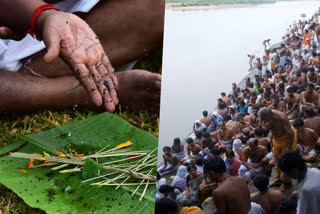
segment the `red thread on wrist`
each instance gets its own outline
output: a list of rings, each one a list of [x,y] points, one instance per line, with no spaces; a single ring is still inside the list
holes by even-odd
[[[38,35],[36,31],[36,23],[38,18],[41,14],[42,12],[46,10],[53,9],[59,11],[60,11],[59,9],[52,5],[48,4],[45,4],[41,5],[34,10],[31,23],[31,26],[26,33],[29,34],[35,38],[39,38]]]

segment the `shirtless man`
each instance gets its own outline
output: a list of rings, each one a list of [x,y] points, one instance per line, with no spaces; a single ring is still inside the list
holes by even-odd
[[[316,156],[316,152],[314,148],[316,146],[319,136],[314,130],[307,128],[303,128],[304,124],[303,120],[299,118],[294,121],[293,125],[297,131],[298,141],[298,145],[300,152],[300,154],[305,161],[311,161],[315,160]]]
[[[235,93],[233,92],[240,93],[240,89],[235,82],[233,83],[232,84],[232,92]]]
[[[258,145],[264,146],[267,150],[268,151],[270,150],[271,142],[270,138],[266,137],[264,137],[265,131],[266,133],[265,129],[261,128],[256,128],[255,131],[255,137],[258,141]]]
[[[187,156],[180,160],[180,163],[184,165],[188,165],[193,162],[194,162],[196,156],[199,155],[200,151],[202,151],[202,149],[200,145],[194,143],[192,138],[187,138],[186,142],[187,144]]]
[[[254,186],[258,189],[258,192],[251,194],[251,201],[261,205],[262,208],[269,214],[275,214],[280,204],[280,201],[284,199],[284,196],[282,192],[278,190],[272,190],[268,189],[269,180],[267,176],[265,175],[256,175],[253,181]]]
[[[276,92],[280,100],[283,101],[285,97],[285,84],[283,83],[279,83],[281,84],[276,85]]]
[[[176,155],[171,153],[171,148],[167,146],[166,145],[163,149],[164,154],[163,155],[164,164],[157,170],[159,172],[160,176],[164,176],[164,175],[172,173],[176,171],[178,163],[178,160]]]
[[[218,143],[215,145],[220,149],[227,150],[232,148],[232,143],[234,139],[234,134],[233,130],[225,125],[225,122],[222,121],[218,122],[220,128],[217,132]]]
[[[255,174],[261,174],[263,171],[263,165],[264,163],[262,162],[263,158],[268,154],[267,150],[264,146],[258,145],[259,141],[255,138],[250,138],[247,143],[248,143],[248,147],[245,148],[243,152],[242,163],[240,167],[238,172],[239,176],[243,177],[247,182],[247,183],[251,181]]]
[[[229,106],[233,103],[231,103],[231,99],[226,96],[225,92],[222,92],[221,95],[222,99],[227,106]]]
[[[289,120],[293,120],[298,117],[299,113],[299,102],[300,100],[294,95],[294,91],[293,87],[290,87],[287,89],[288,95],[284,100],[284,101],[286,108],[286,113],[288,117]]]
[[[250,126],[252,125],[244,119],[244,115],[240,114],[239,114],[237,118],[237,120],[239,123],[240,135],[242,134],[241,140],[242,138],[245,142],[247,140],[245,139],[244,138],[248,137],[254,133],[250,133],[254,130],[254,127]]]
[[[211,119],[212,118],[208,117],[208,111],[203,111],[203,118],[200,119],[200,121],[208,127],[209,127],[209,126],[211,123]]]
[[[304,87],[307,81],[306,75],[300,72],[302,71],[298,70],[297,70],[290,79],[289,81],[289,85],[291,86],[295,86],[299,88],[297,89],[300,89]]]
[[[314,110],[316,112],[318,112],[318,95],[316,91],[314,89],[314,85],[312,83],[308,83],[306,87],[306,91],[302,92],[301,97],[301,102],[303,105],[303,107],[311,106]]]
[[[306,119],[304,121],[304,128],[308,128],[313,129],[320,137],[320,116],[316,116],[314,111],[312,107],[306,107],[304,110],[305,115]]]
[[[316,68],[318,72],[320,67],[320,60],[316,53],[314,51],[313,56],[310,60],[310,64],[312,67],[307,70],[309,70],[307,77],[308,79],[308,82],[316,84],[320,83],[319,82],[319,77],[315,72],[315,70]],[[310,74],[310,77],[308,77],[309,76]],[[310,78],[310,82],[309,80]],[[311,71],[313,72],[310,72]]]
[[[283,175],[280,181],[280,171],[277,165],[279,157],[289,149],[296,150],[297,144],[297,134],[295,129],[290,124],[286,113],[275,110],[270,109],[265,107],[260,110],[258,114],[262,121],[265,127],[269,128],[272,132],[272,140],[273,144],[272,149],[274,159],[276,164],[275,167],[275,181],[269,187],[281,185],[279,191],[284,191],[291,185],[291,181],[288,177]]]
[[[218,187],[214,190],[213,195],[213,200],[218,214],[247,214],[251,208],[250,199],[250,195],[249,191],[248,186],[245,181],[241,177],[228,175],[226,171],[226,167],[224,162],[222,158],[218,157],[214,157],[207,162],[204,167],[204,171],[208,178],[212,183],[218,183]]]
[[[279,101],[279,97],[276,95],[272,95],[272,104],[268,106],[270,108],[274,110],[277,110],[283,112],[285,111],[285,108],[284,103]]]
[[[262,83],[262,87],[265,88],[269,87],[269,85],[271,82],[267,76],[264,76],[264,81]]]

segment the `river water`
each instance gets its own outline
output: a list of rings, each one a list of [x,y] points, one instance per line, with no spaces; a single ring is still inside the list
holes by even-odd
[[[251,7],[204,10],[166,10],[165,17],[165,25],[161,101],[160,119],[159,150],[160,155],[163,145],[171,145],[174,137],[184,138],[191,132],[194,121],[202,117],[202,110],[212,111],[222,91],[228,93],[231,89],[232,82],[239,82],[248,72],[248,54],[263,55],[262,41],[271,38],[271,44],[280,42],[288,27],[294,20],[298,21],[302,13],[306,13],[308,18],[313,15],[320,5],[320,1],[293,1],[291,2],[279,2],[272,4],[265,4]]]

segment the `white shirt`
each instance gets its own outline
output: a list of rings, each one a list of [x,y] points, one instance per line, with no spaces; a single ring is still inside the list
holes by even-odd
[[[298,191],[299,191],[298,195],[298,199],[297,214],[316,214],[320,213],[320,172],[318,169],[314,168],[308,168],[304,180],[300,183]]]

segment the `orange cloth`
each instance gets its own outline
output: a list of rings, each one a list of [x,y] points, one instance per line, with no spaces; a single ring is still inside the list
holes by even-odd
[[[193,206],[191,207],[186,207],[182,208],[182,210],[177,214],[204,214],[204,213],[199,207]]]
[[[277,165],[277,163],[281,155],[288,151],[289,147],[288,141],[289,139],[289,135],[287,134],[279,138],[277,138],[273,137],[273,143],[272,150],[275,162],[275,179],[278,180],[280,179],[280,170]],[[297,146],[297,133],[294,127],[291,126],[292,131],[293,133],[293,137],[292,150],[296,150]]]
[[[304,40],[304,45],[310,45],[311,39],[311,38],[310,34],[306,34]]]

